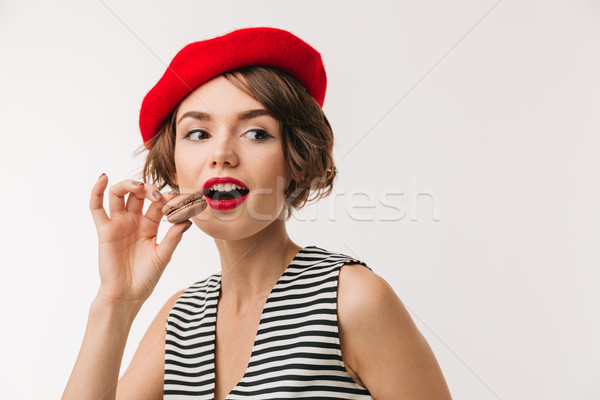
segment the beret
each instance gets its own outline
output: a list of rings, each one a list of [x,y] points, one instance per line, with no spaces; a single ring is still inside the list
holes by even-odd
[[[177,53],[158,82],[145,96],[141,106],[139,124],[144,143],[151,139],[158,131],[165,120],[177,104],[200,85],[225,72],[248,66],[269,66],[281,69],[295,76],[322,108],[324,101],[327,79],[320,53],[298,37],[285,30],[268,27],[253,27],[235,30],[225,35],[206,40],[190,43]]]

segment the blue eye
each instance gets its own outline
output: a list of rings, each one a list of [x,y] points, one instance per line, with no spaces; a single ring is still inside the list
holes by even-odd
[[[274,137],[271,135],[266,131],[262,129],[253,129],[246,132],[249,133],[255,133],[255,141],[264,141],[268,139]]]

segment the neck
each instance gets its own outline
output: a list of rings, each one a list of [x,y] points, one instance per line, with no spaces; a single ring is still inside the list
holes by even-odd
[[[292,242],[287,233],[284,221],[276,220],[256,234],[246,238],[234,241],[214,240],[220,254],[222,272],[221,285],[221,296],[219,302],[223,304],[229,304],[234,310],[242,312],[250,305],[257,302],[264,302],[272,289],[301,247]]]

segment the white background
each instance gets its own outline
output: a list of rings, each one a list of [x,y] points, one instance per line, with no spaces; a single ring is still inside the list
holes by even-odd
[[[132,157],[141,140],[137,121],[142,98],[163,73],[166,65],[183,45],[249,26],[272,26],[290,30],[321,51],[329,81],[324,107],[336,134],[335,157],[340,174],[333,196],[301,212],[287,224],[291,238],[302,246],[315,245],[361,258],[392,285],[435,352],[455,399],[600,399],[600,283],[600,195],[600,3],[596,1],[339,1],[235,1],[231,2],[5,1],[0,1],[0,89],[2,198],[0,302],[2,355],[0,383],[3,399],[59,399],[78,354],[90,304],[99,286],[96,233],[88,208],[90,190],[100,173],[107,172],[111,185],[122,179],[139,177],[144,157]],[[123,373],[150,321],[169,296],[221,268],[213,240],[194,227],[186,234],[155,291],[140,312],[132,328],[121,368]]]

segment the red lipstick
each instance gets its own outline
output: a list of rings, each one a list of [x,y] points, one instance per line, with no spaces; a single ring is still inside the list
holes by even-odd
[[[209,206],[216,210],[230,210],[239,207],[244,202],[248,195],[249,191],[248,187],[240,180],[230,177],[214,177],[206,181],[203,187],[203,193]],[[229,192],[222,192],[214,190],[210,190],[211,187],[216,184],[225,184],[228,183],[234,184],[243,189],[235,189]]]

